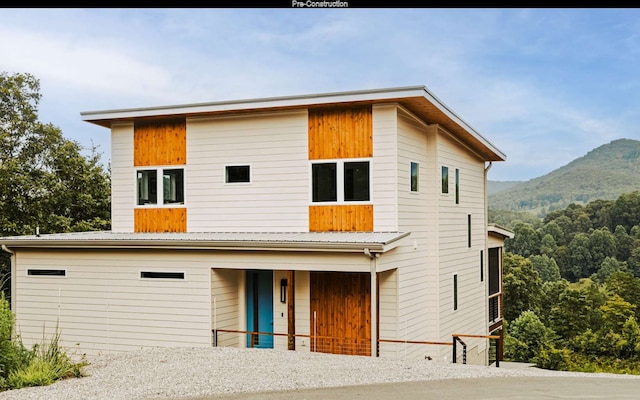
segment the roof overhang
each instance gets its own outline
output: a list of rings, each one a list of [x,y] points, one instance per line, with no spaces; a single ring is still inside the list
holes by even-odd
[[[424,86],[409,86],[393,88],[317,94],[253,99],[152,107],[80,112],[81,116],[84,121],[108,128],[117,123],[148,119],[180,118],[256,112],[367,105],[383,103],[398,103],[428,124],[438,124],[469,146],[486,161],[505,161],[507,156],[458,116]]]
[[[401,240],[409,235],[409,232],[309,232],[291,233],[275,232],[255,233],[251,232],[221,233],[130,233],[106,231],[87,232],[0,237],[0,244],[6,249],[32,248],[37,249],[167,249],[190,250],[251,250],[296,251],[353,252],[376,253],[384,253],[395,248],[401,244]]]
[[[513,238],[514,236],[514,232],[513,232],[508,229],[503,227],[496,224],[488,224],[488,234],[491,235],[496,236],[503,239],[509,238]]]

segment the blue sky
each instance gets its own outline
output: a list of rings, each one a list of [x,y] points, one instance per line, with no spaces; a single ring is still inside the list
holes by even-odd
[[[65,136],[87,147],[96,145],[108,164],[110,150],[108,130],[82,121],[79,112],[355,90],[424,85],[471,126],[507,155],[507,162],[494,163],[489,173],[489,180],[528,180],[548,173],[600,146],[618,138],[640,139],[640,9],[498,9],[427,9],[19,9],[1,8],[0,13],[0,72],[33,74],[41,82],[40,120],[58,126]]]

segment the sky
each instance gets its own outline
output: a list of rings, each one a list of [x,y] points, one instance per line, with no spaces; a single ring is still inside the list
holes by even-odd
[[[293,9],[285,8],[169,8],[120,9],[116,8],[0,8],[0,73],[30,73],[40,81],[39,121],[56,125],[66,136],[88,149],[96,145],[106,166],[110,159],[109,130],[83,121],[80,112],[159,106],[422,85],[507,156],[506,162],[494,162],[487,178],[494,181],[527,180],[547,174],[598,147],[620,138],[640,140],[640,8],[564,8],[412,8]]]

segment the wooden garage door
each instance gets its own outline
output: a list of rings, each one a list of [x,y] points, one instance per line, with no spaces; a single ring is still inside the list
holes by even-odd
[[[311,299],[311,323],[312,335],[315,331],[315,340],[312,336],[311,350],[319,352],[371,356],[371,308],[370,273],[311,272],[311,285],[310,289]]]

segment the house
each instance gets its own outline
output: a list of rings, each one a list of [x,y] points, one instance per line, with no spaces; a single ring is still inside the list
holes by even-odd
[[[106,128],[111,133],[112,231],[51,234],[0,238],[3,249],[12,254],[12,304],[18,328],[26,345],[42,339],[44,333],[60,330],[62,344],[92,354],[161,346],[226,346],[288,349],[398,358],[451,359],[452,335],[465,334],[467,363],[488,364],[489,341],[486,337],[502,328],[501,263],[503,241],[512,233],[487,223],[486,182],[492,162],[506,160],[506,156],[423,86],[408,87],[80,113],[83,120]]]

